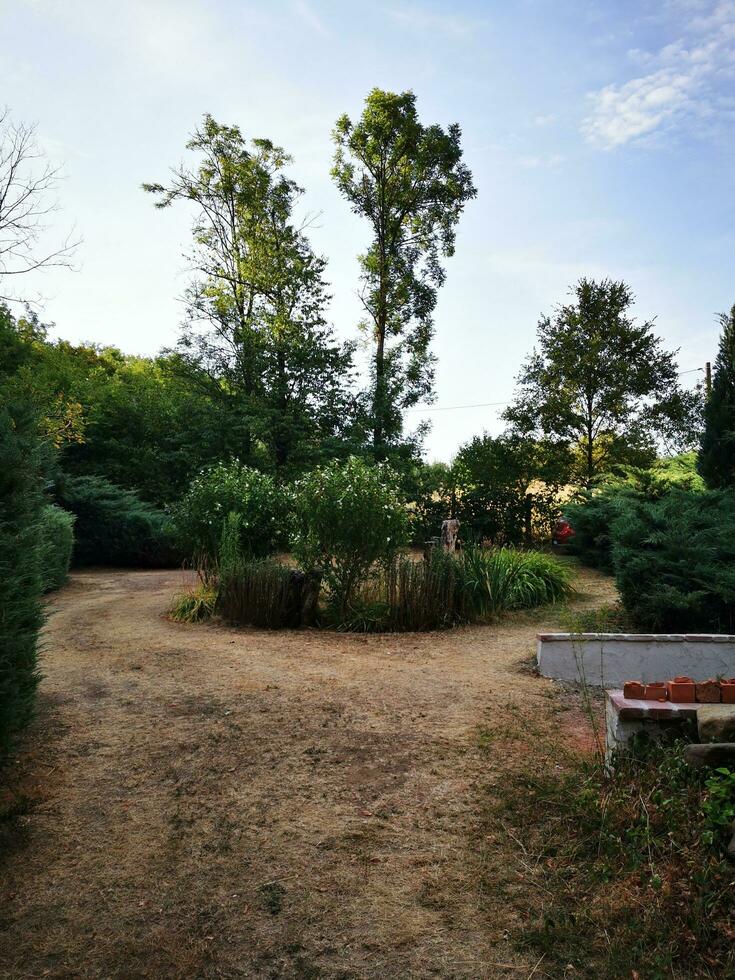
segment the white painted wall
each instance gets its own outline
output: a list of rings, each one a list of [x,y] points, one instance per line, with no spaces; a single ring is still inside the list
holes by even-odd
[[[640,680],[644,682],[664,681],[679,675],[691,676],[695,681],[714,677],[735,677],[735,636],[702,634],[680,635],[652,634],[586,634],[539,634],[537,638],[537,661],[541,675],[559,680],[578,681],[585,679],[588,684],[609,688],[622,686],[626,680]]]

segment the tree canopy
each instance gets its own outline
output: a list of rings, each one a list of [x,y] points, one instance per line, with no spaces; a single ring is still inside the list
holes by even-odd
[[[660,339],[653,334],[653,321],[638,324],[629,312],[635,300],[627,283],[583,278],[571,289],[572,302],[559,306],[553,316],[544,316],[539,320],[536,348],[521,370],[515,402],[503,414],[516,433],[559,440],[574,450],[576,460],[569,476],[588,486],[615,463],[643,464],[652,462],[660,445],[677,452],[691,448],[696,440],[700,399],[697,392],[685,392],[679,384],[676,354],[665,350]]]
[[[401,440],[403,410],[432,395],[434,372],[430,348],[437,291],[446,276],[440,258],[453,255],[456,227],[466,202],[477,194],[469,170],[462,160],[460,127],[453,123],[445,130],[438,125],[425,126],[418,119],[415,96],[411,91],[398,94],[375,88],[368,95],[362,115],[355,123],[345,113],[334,128],[335,155],[332,176],[354,212],[369,220],[372,236],[368,249],[360,258],[362,288],[361,299],[367,318],[362,325],[372,338],[371,419],[373,449],[379,458],[385,457],[387,447]]]
[[[728,314],[720,314],[721,334],[718,354],[715,362],[712,386],[704,410],[704,425],[697,468],[710,489],[723,489],[735,487],[735,304]]]

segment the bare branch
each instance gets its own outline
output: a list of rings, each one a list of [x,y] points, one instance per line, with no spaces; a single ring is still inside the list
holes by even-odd
[[[60,168],[50,165],[36,142],[36,126],[23,123],[14,123],[7,108],[0,112],[0,301],[17,301],[18,297],[11,294],[3,287],[7,277],[15,277],[45,268],[58,267],[72,268],[74,250],[81,244],[72,231],[58,244],[53,246],[45,245],[43,239],[49,227],[49,216],[59,209],[55,193],[62,175]]]

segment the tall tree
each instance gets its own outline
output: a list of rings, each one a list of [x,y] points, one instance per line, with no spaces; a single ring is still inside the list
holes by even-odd
[[[362,326],[371,332],[374,345],[372,360],[372,443],[377,456],[383,456],[388,445],[396,443],[402,434],[402,410],[432,395],[434,362],[429,349],[433,331],[432,315],[437,301],[437,291],[446,277],[440,257],[453,255],[456,226],[466,202],[476,194],[470,171],[462,161],[461,132],[457,123],[444,130],[439,125],[423,126],[418,118],[414,93],[395,94],[375,88],[368,95],[362,117],[354,124],[346,114],[337,121],[333,136],[336,148],[332,173],[338,187],[350,203],[354,212],[368,219],[373,237],[368,251],[360,257],[362,285],[361,300],[368,318]]]
[[[684,391],[679,384],[675,353],[664,351],[661,340],[654,335],[652,321],[638,325],[629,313],[635,298],[626,283],[582,278],[571,290],[572,302],[559,306],[553,317],[543,316],[538,324],[537,347],[521,371],[516,399],[503,415],[516,432],[554,438],[577,450],[576,478],[587,487],[615,463],[641,463],[653,458],[661,442],[674,451],[691,447],[696,437],[698,394]]]
[[[7,111],[0,111],[0,301],[17,301],[18,297],[12,285],[17,277],[44,268],[70,265],[77,242],[70,235],[52,244],[46,239],[49,216],[56,210],[55,190],[60,176],[60,169],[48,163],[37,143],[35,127],[13,121]]]
[[[711,390],[704,409],[704,426],[698,460],[698,469],[708,487],[714,489],[735,488],[735,304],[728,315],[724,313],[719,316],[722,329]]]
[[[170,186],[146,184],[143,189],[158,196],[157,207],[167,207],[179,199],[195,203],[193,268],[196,276],[186,295],[190,321],[177,346],[177,369],[223,406],[233,451],[247,462],[271,462],[286,467],[299,446],[316,443],[323,427],[339,425],[346,415],[344,383],[351,370],[351,348],[338,346],[325,319],[324,260],[314,255],[302,228],[295,227],[291,213],[302,190],[282,172],[291,159],[268,140],[258,139],[246,142],[237,126],[223,126],[208,115],[186,146],[200,157],[197,168],[175,170]]]

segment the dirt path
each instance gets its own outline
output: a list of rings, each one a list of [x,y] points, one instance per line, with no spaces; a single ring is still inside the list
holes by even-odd
[[[499,624],[434,634],[366,637],[310,632],[273,633],[174,624],[161,617],[182,577],[170,572],[96,571],[78,574],[54,599],[46,634],[39,716],[10,780],[27,810],[0,838],[5,849],[0,912],[0,974],[4,977],[258,977],[458,977],[528,976],[533,966],[518,959],[503,938],[514,911],[478,890],[472,835],[477,822],[478,779],[501,781],[511,759],[478,750],[483,727],[527,720],[530,741],[550,725],[580,726],[573,712],[555,714],[548,684],[518,666],[534,653],[536,631],[558,627],[558,610],[512,617]],[[582,572],[578,604],[597,605],[612,598],[609,579]]]

